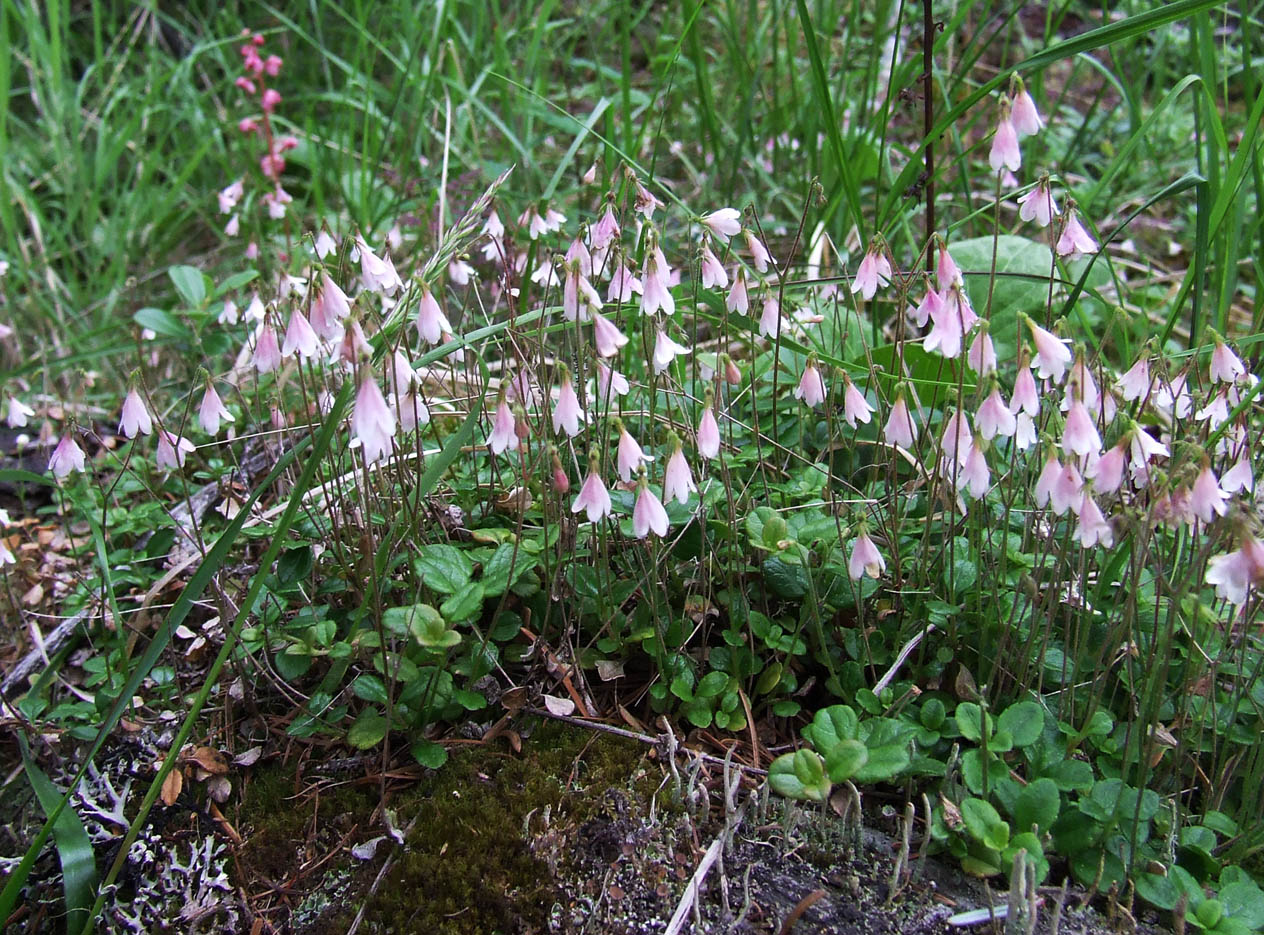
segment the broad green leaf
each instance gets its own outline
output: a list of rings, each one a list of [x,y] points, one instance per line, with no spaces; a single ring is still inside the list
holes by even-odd
[[[827,755],[839,741],[858,738],[859,723],[857,715],[853,709],[845,705],[832,705],[817,712],[811,724],[804,727],[802,731],[804,737],[821,755]]]
[[[455,623],[470,620],[481,613],[485,596],[482,584],[477,582],[466,584],[440,605],[440,612],[445,619]]]
[[[969,741],[977,743],[981,741],[985,731],[989,736],[992,732],[992,723],[990,715],[985,717],[983,710],[978,704],[971,702],[962,702],[957,706],[954,716],[957,726],[963,738]]]
[[[1023,701],[1011,705],[999,716],[997,726],[999,730],[1009,731],[1014,747],[1023,748],[1035,743],[1040,737],[1044,724],[1044,712],[1041,706],[1033,701]]]
[[[71,808],[64,808],[57,816],[53,826],[53,836],[63,876],[62,886],[69,917],[68,930],[73,930],[87,921],[97,880],[94,852],[86,830],[78,814]],[[54,816],[60,804],[62,793],[41,770],[30,755],[25,736],[17,733],[25,773],[46,816]]]
[[[535,568],[535,558],[523,548],[512,543],[502,543],[483,567],[480,581],[485,597],[490,598],[497,597],[509,589],[526,574]]]
[[[867,753],[866,763],[852,776],[855,782],[867,785],[890,781],[909,767],[911,763],[911,756],[907,743],[890,743],[876,746],[866,745]]]
[[[381,678],[376,675],[368,673],[363,673],[352,682],[352,689],[357,698],[377,704],[385,705],[387,701],[387,691]]]
[[[418,740],[411,745],[410,751],[416,762],[423,766],[433,769],[437,769],[441,767],[447,762],[448,756],[446,748],[439,744],[428,740]]]
[[[468,557],[460,550],[450,544],[439,543],[422,546],[414,560],[414,566],[424,585],[439,593],[446,594],[454,594],[469,582],[474,568]]]
[[[980,798],[972,797],[965,800],[961,806],[961,815],[966,828],[973,838],[988,847],[997,851],[1003,851],[1009,843],[1009,826],[990,803]]]
[[[825,771],[825,767],[821,757],[811,750],[802,749],[793,753],[784,754],[773,761],[769,769],[769,782],[774,791],[786,797],[823,803],[828,797],[832,785]]]
[[[865,767],[869,759],[868,749],[860,741],[852,739],[841,739],[831,747],[825,757],[826,769],[831,782],[838,783],[854,778]]]
[[[143,328],[147,328],[160,335],[185,339],[191,338],[192,334],[185,325],[169,313],[160,309],[148,307],[141,309],[134,313],[133,320]]]
[[[1057,819],[1061,804],[1061,797],[1057,785],[1050,778],[1039,778],[1030,783],[1019,792],[1013,814],[1015,825],[1020,831],[1027,832],[1035,825],[1042,832],[1048,831]]]
[[[347,731],[347,743],[357,749],[365,750],[375,747],[385,738],[387,731],[387,722],[380,712],[373,708],[363,710]]]
[[[194,267],[190,266],[174,266],[169,268],[168,274],[181,298],[185,302],[187,307],[195,309],[201,307],[206,297],[206,284],[203,273]]]

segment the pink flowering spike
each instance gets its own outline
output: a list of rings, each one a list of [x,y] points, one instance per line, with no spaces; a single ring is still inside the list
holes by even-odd
[[[871,420],[872,407],[868,403],[862,391],[856,387],[849,377],[844,374],[844,417],[850,427],[855,428],[857,422],[868,424]]]
[[[944,290],[951,288],[954,284],[960,287],[965,285],[962,272],[949,251],[947,243],[940,239],[936,238],[938,242],[937,252],[936,279],[939,289]]]
[[[60,439],[51,456],[48,465],[48,469],[58,480],[67,476],[73,471],[84,472],[86,455],[77,443],[69,430]]]
[[[758,272],[763,273],[768,271],[771,261],[771,255],[761,240],[751,230],[742,231],[747,250],[751,257],[752,264]]]
[[[35,415],[35,411],[15,397],[9,397],[7,407],[6,422],[9,428],[19,428],[27,426],[29,418]],[[147,410],[145,414],[148,417]]]
[[[907,450],[913,448],[917,431],[903,394],[899,393],[893,405],[889,416],[883,430],[883,438],[889,444],[901,447]]]
[[[488,441],[492,454],[500,454],[517,444],[517,437],[514,413],[506,399],[502,395],[493,416],[493,426]]]
[[[697,428],[696,439],[699,455],[705,459],[712,459],[718,456],[721,445],[721,438],[717,422],[712,408],[709,404],[704,410]]]
[[[758,328],[761,336],[775,339],[781,333],[782,319],[779,303],[774,296],[770,295],[764,300]]]
[[[159,468],[165,468],[175,470],[183,467],[185,460],[186,454],[195,450],[193,443],[186,439],[173,433],[160,429],[157,435],[158,440],[156,458],[156,463]]]
[[[729,284],[728,276],[723,266],[712,251],[709,245],[704,245],[702,249],[701,264],[701,284],[704,289],[726,289]]]
[[[1056,244],[1056,251],[1059,256],[1071,258],[1081,255],[1095,252],[1098,248],[1098,244],[1084,227],[1078,218],[1074,202],[1069,202],[1062,232]]]
[[[1121,441],[1108,450],[1099,458],[1092,462],[1085,472],[1085,476],[1093,482],[1094,491],[1101,494],[1113,494],[1122,486],[1123,472],[1127,458],[1127,448],[1125,442]]]
[[[1065,344],[1052,333],[1041,327],[1028,317],[1024,316],[1036,347],[1036,354],[1034,360],[1037,375],[1042,379],[1052,379],[1055,384],[1061,383],[1072,358],[1072,354]]]
[[[824,402],[827,396],[827,392],[824,380],[813,358],[809,358],[798,385],[793,393],[794,397],[810,407],[814,407]]]
[[[717,240],[727,243],[730,237],[737,235],[741,231],[740,212],[732,208],[723,208],[702,217],[700,221]]]
[[[1238,382],[1246,375],[1246,368],[1240,359],[1217,334],[1214,348],[1211,356],[1210,373],[1211,379],[1217,382],[1234,383]]]
[[[1060,516],[1074,507],[1081,499],[1084,487],[1084,481],[1079,471],[1073,463],[1069,462],[1062,466],[1054,483],[1049,496],[1051,506],[1055,514]]]
[[[1101,450],[1101,440],[1091,416],[1083,403],[1077,400],[1071,406],[1067,415],[1062,440],[1062,447],[1065,455],[1069,457],[1073,454],[1083,458]]]
[[[281,357],[289,357],[296,353],[307,359],[314,357],[319,353],[319,338],[308,320],[299,309],[295,308],[292,313],[281,348]]]
[[[599,357],[611,357],[617,354],[618,350],[628,343],[628,338],[619,330],[617,326],[595,311],[592,316],[594,328],[594,341]]]
[[[647,316],[653,315],[661,309],[666,315],[673,315],[675,311],[675,303],[670,291],[671,270],[660,247],[656,243],[646,254],[642,275],[642,289],[641,312]]]
[[[152,419],[138,391],[133,388],[128,392],[122,407],[119,431],[130,439],[135,438],[138,433],[147,435],[151,433],[153,429]]]
[[[862,525],[860,532],[853,541],[848,563],[849,578],[854,581],[858,581],[866,574],[875,579],[879,578],[885,569],[885,560]]]
[[[642,474],[638,495],[634,505],[633,520],[633,528],[636,538],[645,538],[651,530],[656,536],[662,537],[666,535],[668,530],[668,519],[664,506],[650,489],[646,478]]]
[[[213,385],[208,382],[207,387],[200,405],[198,420],[204,431],[213,436],[218,434],[221,421],[234,422],[234,417],[223,404]]]
[[[666,371],[676,356],[691,354],[690,349],[674,341],[661,329],[657,334],[652,357],[653,370],[655,374],[660,374]]]
[[[1006,169],[1012,172],[1018,170],[1022,164],[1017,132],[1012,120],[1010,106],[1007,99],[1001,98],[1000,113],[989,156],[989,163],[994,172],[999,172]]]
[[[1016,133],[1020,138],[1035,135],[1043,128],[1044,123],[1039,114],[1034,101],[1019,78],[1017,92],[1014,96],[1011,113],[1011,117]]]
[[[612,514],[612,502],[608,491],[606,487],[594,465],[590,471],[572,505],[571,509],[573,513],[579,513],[585,511],[590,522],[599,522],[605,517]]]
[[[617,450],[617,470],[619,478],[626,483],[631,481],[643,464],[655,460],[652,456],[645,454],[637,442],[620,422],[616,424],[620,433]]]
[[[1190,509],[1204,524],[1212,522],[1213,516],[1223,516],[1227,513],[1229,496],[1221,487],[1218,479],[1209,466],[1205,465],[1197,477],[1191,490]]]
[[[1095,545],[1099,545],[1109,549],[1113,544],[1113,532],[1110,524],[1086,489],[1082,495],[1077,511],[1077,525],[1073,535],[1085,549]]]
[[[739,267],[735,274],[732,287],[726,299],[726,309],[737,314],[746,314],[749,309],[749,300],[744,271]]]
[[[887,286],[890,282],[891,272],[890,264],[882,252],[881,245],[874,243],[862,259],[856,275],[852,281],[851,290],[852,294],[860,293],[865,301],[871,300],[879,288]]]
[[[667,463],[664,476],[663,501],[669,501],[674,499],[682,505],[687,503],[690,492],[697,490],[691,471],[678,440],[672,454]]]
[[[419,336],[424,344],[435,345],[442,342],[444,334],[451,332],[451,326],[443,311],[428,285],[422,284],[416,323]]]
[[[998,387],[994,387],[979,409],[975,419],[976,428],[985,440],[990,440],[998,436],[1010,437],[1014,435],[1017,427],[1015,416],[1005,404]]]
[[[573,385],[569,372],[563,370],[558,400],[552,411],[552,426],[555,433],[564,432],[568,436],[574,438],[579,432],[581,423],[585,418]]]
[[[1041,228],[1048,227],[1058,212],[1057,206],[1047,177],[1040,180],[1034,188],[1018,198],[1020,219],[1029,222],[1034,222]]]
[[[997,372],[997,358],[992,340],[986,328],[982,327],[978,331],[967,352],[966,359],[967,363],[979,376],[984,377]]]
[[[391,452],[391,441],[396,431],[396,421],[376,381],[366,369],[358,389],[351,421],[352,436],[361,443],[366,465],[373,465]]]
[[[261,374],[267,373],[277,369],[280,365],[282,357],[275,333],[270,325],[264,324],[259,332],[253,357],[253,363],[257,371]]]
[[[598,395],[601,400],[607,401],[616,396],[624,396],[630,392],[630,386],[627,377],[607,366],[604,362],[598,361],[597,366],[597,383]]]

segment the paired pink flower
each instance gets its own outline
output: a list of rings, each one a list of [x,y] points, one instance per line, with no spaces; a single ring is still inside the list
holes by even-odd
[[[1007,168],[1011,172],[1019,170],[1021,164],[1021,157],[1017,132],[1012,119],[1011,108],[1008,98],[1002,97],[1000,101],[998,120],[989,156],[989,163],[994,172],[999,172]]]
[[[747,250],[751,257],[752,263],[757,271],[761,273],[767,272],[772,261],[770,253],[760,239],[751,230],[742,231]]]
[[[351,421],[352,436],[361,444],[366,465],[372,465],[387,455],[391,449],[391,442],[396,430],[396,420],[372,374],[366,369],[359,386]]]
[[[159,468],[176,469],[182,468],[187,454],[195,450],[195,446],[187,439],[163,429],[159,429],[157,435],[156,463]]]
[[[617,448],[617,472],[620,479],[625,482],[630,482],[643,465],[654,460],[653,456],[647,455],[627,430],[621,421],[615,421],[615,426],[619,433]]]
[[[704,243],[701,255],[701,283],[703,288],[710,289],[726,289],[729,284],[728,276],[723,266],[712,251],[709,245]]]
[[[1087,478],[1093,481],[1094,491],[1103,494],[1112,494],[1122,486],[1123,472],[1127,462],[1127,446],[1125,440],[1121,440],[1109,449],[1099,458],[1090,461],[1084,473]]]
[[[379,257],[375,255],[361,236],[357,236],[355,242],[361,266],[361,280],[366,290],[391,295],[403,287],[403,283],[395,269],[389,255]]]
[[[296,353],[307,359],[315,357],[319,352],[319,339],[311,324],[297,307],[292,312],[281,349],[282,357],[288,357]]]
[[[868,403],[863,393],[852,381],[848,375],[844,374],[844,419],[851,428],[855,428],[857,422],[868,424],[871,420],[873,409]]]
[[[1079,541],[1082,547],[1088,548],[1099,544],[1107,549],[1113,545],[1113,531],[1109,523],[1087,489],[1083,491],[1077,511],[1077,526],[1072,536]]]
[[[7,406],[6,423],[9,428],[18,428],[27,426],[29,418],[35,415],[35,411],[20,400],[11,396],[8,400]]]
[[[732,208],[723,208],[702,217],[700,221],[717,240],[727,243],[730,237],[737,235],[741,231],[740,212]]]
[[[1061,234],[1056,244],[1056,251],[1059,256],[1071,258],[1084,254],[1095,252],[1098,248],[1098,244],[1085,228],[1078,218],[1075,205],[1072,200],[1068,205]]]
[[[916,428],[902,391],[898,391],[897,396],[883,430],[883,438],[889,444],[901,447],[907,450],[912,448],[915,442]]]
[[[979,376],[984,377],[997,372],[997,359],[993,342],[987,329],[985,321],[977,330],[966,356],[967,363]]]
[[[853,541],[848,563],[849,578],[854,581],[858,581],[866,574],[875,579],[879,578],[885,569],[885,561],[862,524],[858,534]]]
[[[659,245],[655,241],[646,254],[642,275],[642,289],[641,312],[646,315],[652,315],[661,309],[668,316],[673,315],[675,311],[675,303],[670,291],[671,270]]]
[[[769,295],[764,301],[758,327],[759,335],[775,339],[780,334],[782,325],[782,318],[779,304],[775,296]]]
[[[1213,381],[1228,383],[1232,384],[1240,381],[1246,374],[1246,369],[1242,361],[1217,334],[1214,348],[1211,356],[1210,375]]]
[[[424,344],[437,345],[443,340],[443,336],[451,332],[451,326],[436,298],[427,284],[422,284],[416,323],[419,336]]]
[[[618,327],[598,312],[594,311],[592,317],[594,328],[594,340],[598,355],[602,357],[611,357],[617,354],[618,350],[628,343],[628,338],[622,333]]]
[[[585,419],[584,413],[581,407],[568,369],[563,366],[561,370],[561,382],[558,399],[552,413],[552,425],[554,433],[564,432],[569,437],[574,437],[579,433],[580,425]]]
[[[712,406],[708,404],[705,408],[699,422],[696,433],[696,439],[699,455],[705,459],[712,459],[718,456],[721,445],[721,437]]]
[[[809,357],[798,385],[793,393],[794,397],[810,407],[814,407],[824,402],[827,395],[825,383],[813,357]]]
[[[861,262],[851,285],[852,294],[860,293],[865,301],[871,300],[879,288],[889,285],[892,274],[892,269],[880,242],[875,241],[870,246]]]
[[[1066,419],[1062,439],[1062,447],[1065,455],[1069,457],[1073,454],[1082,458],[1099,452],[1101,448],[1101,439],[1092,418],[1084,404],[1077,400],[1071,404]]]
[[[573,514],[585,511],[590,522],[595,523],[612,514],[612,502],[607,488],[600,476],[595,457],[590,462],[589,472],[571,507]]]
[[[1019,137],[1031,136],[1039,132],[1043,128],[1044,123],[1039,114],[1034,101],[1022,82],[1021,78],[1015,77],[1015,82],[1017,90],[1013,98],[1011,116],[1015,131]]]
[[[737,314],[746,314],[749,309],[749,300],[744,271],[739,267],[736,271],[731,289],[726,299],[726,309]]]
[[[690,468],[684,454],[678,438],[675,442],[673,452],[666,465],[664,478],[663,495],[664,501],[677,500],[682,506],[688,502],[689,493],[697,490]]]
[[[624,396],[630,392],[630,386],[626,377],[622,374],[608,366],[603,361],[597,360],[597,378],[596,382],[599,400],[607,401],[616,396]]]
[[[657,375],[666,371],[676,357],[689,354],[691,349],[676,342],[667,335],[665,331],[658,330],[652,357],[653,372]]]
[[[1211,522],[1214,516],[1224,516],[1228,509],[1229,494],[1221,486],[1218,478],[1208,465],[1204,464],[1190,491],[1190,510],[1205,524]]]
[[[984,401],[975,417],[975,424],[983,439],[990,440],[998,436],[1009,437],[1015,434],[1017,427],[1015,415],[1005,403],[998,387],[994,386],[991,392]]]
[[[1020,219],[1029,222],[1033,221],[1041,228],[1047,227],[1057,215],[1058,211],[1048,177],[1041,178],[1035,187],[1018,198]]]
[[[258,333],[253,358],[253,364],[258,373],[262,374],[270,372],[278,368],[281,364],[282,356],[275,332],[270,324],[264,323]]]
[[[153,425],[152,418],[137,389],[132,388],[128,393],[122,406],[119,427],[119,431],[130,439],[134,439],[138,433],[148,435],[153,431]],[[9,409],[12,413],[12,404]]]
[[[494,455],[502,453],[517,444],[516,421],[513,411],[503,393],[498,401],[493,417],[492,431],[488,439],[489,448]]]
[[[643,284],[626,265],[620,264],[614,268],[607,292],[607,301],[621,303],[629,303],[633,294],[643,294]]]
[[[636,538],[645,538],[651,530],[656,536],[662,537],[667,534],[669,524],[667,515],[663,505],[650,489],[647,479],[643,473],[640,479],[638,495],[635,502],[633,514],[633,528]]]
[[[48,469],[58,480],[67,476],[73,471],[84,472],[86,455],[77,443],[68,429],[55,447],[48,464]]]
[[[1024,316],[1036,347],[1036,354],[1034,360],[1037,375],[1042,379],[1052,379],[1055,384],[1062,382],[1073,355],[1066,344],[1050,332],[1036,324],[1030,317]]]
[[[1213,556],[1208,562],[1205,577],[1206,583],[1215,586],[1217,596],[1239,607],[1245,604],[1250,586],[1264,584],[1264,544],[1248,533],[1243,535],[1240,548],[1230,553]]]
[[[213,384],[208,380],[205,392],[199,407],[199,425],[210,435],[217,435],[222,421],[232,422],[236,419],[227,409],[216,391]]]

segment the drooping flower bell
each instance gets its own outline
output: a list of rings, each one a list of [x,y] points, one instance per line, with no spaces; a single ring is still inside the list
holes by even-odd
[[[804,368],[800,381],[793,393],[794,397],[810,407],[814,407],[824,402],[827,394],[825,383],[814,356],[809,356]]]
[[[645,538],[651,531],[657,536],[662,537],[667,534],[669,523],[665,508],[660,500],[650,489],[647,477],[643,470],[640,475],[638,494],[634,505],[633,520],[633,528],[636,538]]]
[[[119,431],[129,439],[134,439],[137,434],[149,435],[153,429],[152,418],[146,406],[137,389],[133,387],[129,391],[122,406],[119,427]]]
[[[866,526],[862,523],[858,529],[858,533],[853,541],[848,563],[849,578],[857,582],[865,575],[875,579],[879,578],[885,569],[885,560],[870,537]]]
[[[588,474],[571,507],[572,513],[586,512],[589,521],[595,523],[612,514],[612,502],[607,488],[600,475],[598,459],[595,453],[590,457]]]
[[[852,294],[860,293],[865,301],[871,300],[879,288],[887,286],[890,282],[892,274],[892,268],[885,254],[882,241],[876,237],[862,259],[851,285]]]
[[[1002,96],[998,106],[998,119],[989,156],[989,163],[994,172],[1000,172],[1007,169],[1012,172],[1017,171],[1021,165],[1021,155],[1019,147],[1018,136],[1012,117],[1011,103],[1007,97]]]

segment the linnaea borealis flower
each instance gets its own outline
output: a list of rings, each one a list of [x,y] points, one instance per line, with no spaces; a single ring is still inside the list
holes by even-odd
[[[218,192],[218,206],[220,214],[232,214],[244,193],[243,180],[239,178]]]
[[[627,395],[630,391],[630,384],[625,376],[599,360],[597,364],[597,378],[596,383],[599,400],[607,401],[614,397]]]
[[[1264,584],[1264,545],[1252,533],[1243,532],[1238,550],[1214,556],[1208,560],[1205,576],[1206,583],[1215,586],[1217,596],[1239,607],[1245,605],[1250,586]]]
[[[1214,348],[1211,356],[1210,369],[1210,375],[1212,380],[1217,382],[1232,383],[1240,382],[1246,374],[1246,369],[1242,361],[1226,343],[1219,334],[1212,332],[1214,340]]]
[[[879,578],[885,569],[885,561],[869,535],[866,527],[861,525],[857,534],[852,543],[852,547],[848,562],[849,577],[854,581],[858,581],[866,574],[875,579]]]
[[[855,428],[857,422],[868,424],[871,420],[873,409],[868,403],[863,393],[852,381],[848,375],[844,372],[844,417],[849,427]]]
[[[309,359],[316,356],[319,352],[319,342],[317,334],[313,327],[299,308],[295,307],[292,312],[281,348],[281,357],[290,357],[296,353],[305,358]]]
[[[685,457],[679,438],[674,438],[673,443],[673,452],[666,465],[663,486],[663,498],[665,502],[674,499],[682,505],[687,504],[689,493],[697,490],[689,465]]]
[[[743,229],[742,233],[747,250],[750,255],[752,263],[757,271],[761,273],[767,272],[771,263],[771,256],[766,247],[756,234],[748,229]]]
[[[339,357],[344,363],[353,364],[372,355],[372,347],[369,343],[358,320],[352,319],[344,330],[339,348]]]
[[[982,320],[977,324],[975,336],[966,354],[967,363],[979,376],[984,377],[995,373],[997,369],[997,358],[992,340],[988,331],[988,326],[986,320]]]
[[[871,300],[879,288],[889,285],[892,274],[892,269],[883,249],[882,241],[875,239],[862,259],[851,285],[851,294],[861,294],[865,301]]]
[[[616,417],[612,425],[619,434],[617,446],[617,473],[620,479],[625,482],[630,482],[643,465],[654,460],[653,456],[645,454],[642,448],[627,430],[621,420]]]
[[[27,426],[29,418],[35,415],[35,411],[20,400],[12,396],[8,398],[6,414],[6,423],[9,428],[19,428]]]
[[[424,343],[431,345],[440,344],[444,335],[451,332],[451,326],[429,286],[423,283],[421,287],[421,294],[418,304],[416,325],[419,336]]]
[[[1211,522],[1214,516],[1224,516],[1228,509],[1229,494],[1223,490],[1218,479],[1208,463],[1204,463],[1190,491],[1190,510],[1205,524]]]
[[[935,238],[937,246],[936,281],[940,290],[946,290],[955,284],[964,288],[964,280],[962,272],[950,253],[947,243],[936,233]],[[924,318],[921,324],[925,324]]]
[[[333,253],[337,250],[337,242],[331,234],[323,228],[316,236],[314,241],[313,248],[316,255],[319,259],[323,259]]]
[[[1025,221],[1034,222],[1041,228],[1047,227],[1058,214],[1057,206],[1053,195],[1048,176],[1043,176],[1037,183],[1035,187],[1018,198],[1020,218]]]
[[[1098,244],[1081,223],[1078,216],[1075,202],[1069,199],[1064,219],[1062,231],[1056,244],[1056,252],[1060,257],[1073,258],[1083,254],[1092,253],[1098,249]]]
[[[732,208],[721,208],[702,217],[700,221],[717,240],[727,243],[730,237],[737,235],[741,231],[740,212]]]
[[[979,499],[985,496],[990,486],[990,471],[987,464],[985,452],[985,444],[980,437],[973,437],[967,447],[956,476],[956,484],[958,491],[968,492],[973,499]]]
[[[361,280],[366,290],[390,296],[403,287],[403,283],[395,269],[390,256],[386,253],[382,258],[375,255],[361,236],[357,235],[355,242],[361,266]]]
[[[827,395],[825,383],[814,356],[809,356],[798,385],[793,393],[794,397],[810,407],[814,407],[824,402]]]
[[[275,332],[270,324],[265,321],[261,326],[256,337],[256,344],[253,356],[253,364],[258,373],[263,374],[277,369],[281,365],[282,356]]]
[[[1013,122],[1010,100],[1002,95],[999,104],[999,113],[995,132],[989,155],[989,163],[994,172],[999,172],[1006,169],[1012,172],[1018,170],[1022,164],[1017,132]]]
[[[730,312],[734,312],[738,314],[746,314],[749,309],[749,300],[744,271],[738,266],[733,280],[733,284],[726,299],[726,309]]]
[[[1077,523],[1073,536],[1085,549],[1099,544],[1107,549],[1113,545],[1113,532],[1110,524],[1086,488],[1082,494],[1077,509]]]
[[[552,411],[552,426],[555,433],[563,432],[572,438],[580,432],[580,424],[586,419],[581,407],[568,368],[564,365],[560,365],[560,385],[558,399]]]
[[[1062,439],[1062,447],[1065,455],[1069,457],[1073,454],[1082,458],[1097,454],[1101,448],[1101,439],[1092,418],[1083,402],[1076,400],[1071,405],[1067,414]]]
[[[667,533],[669,524],[667,515],[663,505],[650,489],[646,475],[643,471],[640,476],[638,494],[635,502],[633,514],[633,530],[636,538],[645,538],[651,531],[656,535],[663,538]]]
[[[351,421],[352,436],[362,444],[365,465],[372,465],[387,455],[391,449],[391,441],[396,431],[396,420],[371,372],[366,367],[360,381]]]
[[[235,418],[224,405],[212,382],[208,379],[203,397],[199,407],[198,421],[203,430],[213,436],[218,434],[221,421],[234,422]]]
[[[608,200],[603,214],[592,227],[589,234],[592,250],[597,251],[604,251],[620,236],[620,228],[612,201]]]
[[[1072,353],[1065,343],[1052,333],[1038,325],[1029,316],[1023,316],[1033,338],[1036,348],[1036,353],[1033,361],[1037,375],[1042,379],[1052,379],[1055,384],[1061,383],[1072,360]]]
[[[712,459],[718,456],[721,445],[721,438],[714,412],[711,392],[708,390],[705,407],[699,422],[696,433],[696,441],[699,454],[703,459]]]
[[[764,300],[758,326],[758,331],[761,336],[775,339],[780,335],[782,323],[782,317],[779,303],[776,297],[770,294]]]
[[[159,429],[157,433],[157,440],[156,463],[159,468],[176,469],[182,468],[187,454],[195,450],[194,444],[185,438],[163,429]]]
[[[518,442],[514,414],[503,392],[498,399],[497,407],[494,412],[492,430],[488,440],[489,448],[494,455],[505,451]]]
[[[648,220],[651,220],[656,209],[664,207],[664,203],[645,187],[629,167],[626,171],[627,178],[634,183],[634,211],[641,214]]]
[[[1132,367],[1117,379],[1116,384],[1119,389],[1121,397],[1126,401],[1139,401],[1149,394],[1152,385],[1150,375],[1148,356],[1143,355],[1134,363]]]
[[[618,350],[628,343],[628,339],[615,324],[596,311],[593,311],[592,316],[594,331],[594,341],[598,355],[602,357],[611,357],[617,354]]]
[[[993,384],[992,390],[981,405],[975,417],[975,426],[984,440],[990,440],[998,436],[1010,437],[1015,434],[1017,427],[1015,415],[1005,403],[998,386]]]
[[[690,349],[676,342],[660,329],[657,334],[652,357],[653,372],[657,375],[666,371],[676,356],[691,354]]]
[[[896,397],[883,430],[883,438],[888,444],[901,447],[905,449],[911,449],[915,443],[916,427],[906,401],[903,388],[897,390]]]
[[[69,428],[62,436],[49,459],[48,470],[58,479],[64,478],[74,471],[84,472],[86,455],[75,440]]]
[[[727,273],[708,243],[704,243],[701,252],[701,281],[703,288],[712,289],[727,289],[729,282]]]
[[[670,291],[671,270],[660,247],[655,240],[650,248],[646,252],[641,281],[642,290],[641,305],[641,312],[649,317],[661,309],[667,315],[673,315],[675,311],[675,303]]]
[[[595,454],[590,458],[588,474],[570,508],[573,513],[585,512],[590,522],[598,522],[612,513],[612,502],[607,488],[600,475],[598,461]]]
[[[1087,479],[1091,480],[1095,491],[1101,494],[1114,494],[1122,484],[1124,471],[1127,461],[1127,439],[1122,439],[1096,459],[1090,461],[1084,473]]]
[[[1011,88],[1013,96],[1011,112],[1011,118],[1016,132],[1020,138],[1035,135],[1043,128],[1044,122],[1040,116],[1033,99],[1019,76],[1014,75]]]
[[[119,430],[123,435],[130,439],[134,439],[137,434],[149,435],[153,429],[152,418],[146,406],[137,389],[133,387],[129,391],[122,406]]]

